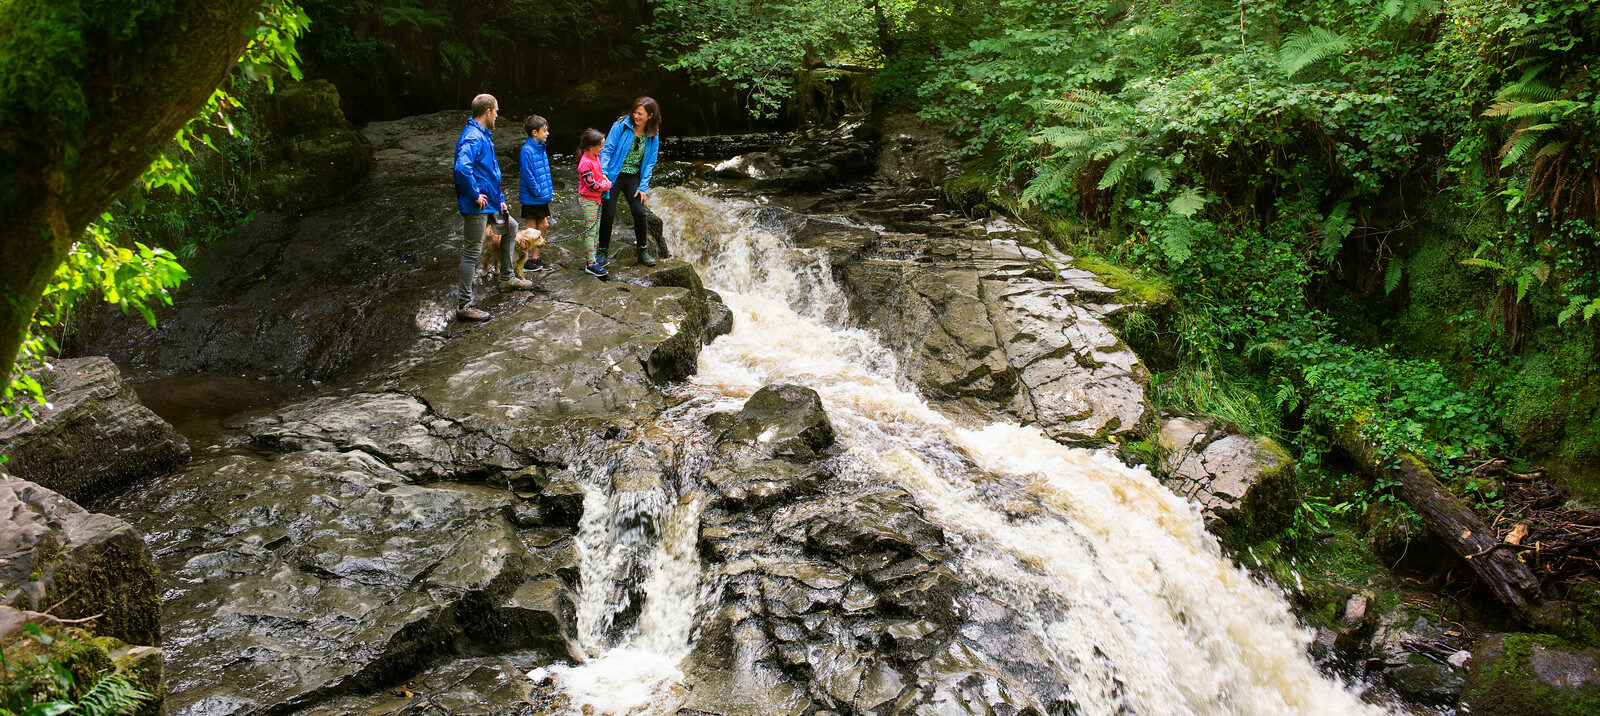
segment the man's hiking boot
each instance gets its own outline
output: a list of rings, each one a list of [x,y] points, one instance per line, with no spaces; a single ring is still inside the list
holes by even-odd
[[[512,277],[501,281],[499,285],[500,289],[510,291],[510,290],[527,291],[532,290],[534,285],[531,281],[522,278]]]
[[[466,321],[481,321],[489,319],[490,315],[488,312],[476,307],[468,306],[459,309],[456,313],[456,319]]]
[[[603,280],[609,278],[609,273],[603,264],[597,260],[586,265],[584,271]]]
[[[657,262],[648,247],[639,247],[637,252],[638,262],[643,265],[648,266],[655,266]]]

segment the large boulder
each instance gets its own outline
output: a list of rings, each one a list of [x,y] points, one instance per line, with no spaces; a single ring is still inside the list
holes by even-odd
[[[1006,237],[979,237],[914,217],[934,218],[931,196],[915,201],[893,194],[865,202],[879,224],[903,218],[894,233],[883,233],[767,208],[758,215],[764,225],[790,234],[798,246],[826,252],[856,325],[870,330],[899,356],[907,376],[933,400],[977,404],[1039,427],[1063,442],[1098,444],[1110,438],[1145,434],[1154,418],[1144,392],[1148,374],[1139,359],[1110,329],[1107,317],[1123,308],[1110,298],[1116,293],[1087,272],[1069,269],[1044,271],[1035,261],[1042,256]]]
[[[526,534],[512,522],[517,496],[503,489],[444,483],[418,486],[377,458],[360,451],[305,450],[267,459],[248,453],[216,456],[146,483],[111,501],[116,512],[148,529],[166,582],[169,705],[173,713],[214,715],[278,712],[350,692],[379,688],[455,654],[533,650],[550,659],[570,655],[574,597],[558,573],[572,570],[570,548]]]
[[[190,458],[190,446],[174,428],[140,403],[133,389],[123,381],[116,366],[104,356],[53,361],[49,367],[30,373],[43,387],[48,404],[31,408],[37,423],[21,417],[0,418],[0,453],[9,456],[6,471],[49,488],[84,503],[145,477],[166,471]]]
[[[1575,647],[1553,636],[1522,634],[1493,634],[1482,639],[1473,652],[1462,701],[1475,715],[1506,716],[1537,713],[1558,716],[1600,713],[1600,651]]]
[[[777,457],[807,462],[834,443],[834,430],[823,408],[820,396],[814,390],[796,385],[785,384],[764,387],[753,395],[733,418],[731,423],[717,439],[718,446],[725,451],[751,453],[760,458]]]
[[[1211,423],[1171,415],[1162,422],[1158,435],[1159,461],[1155,469],[1163,483],[1177,494],[1198,503],[1211,526],[1224,522],[1262,536],[1273,534],[1292,519],[1296,487],[1292,457],[1285,448],[1270,438],[1246,436],[1231,432]]]
[[[702,517],[699,539],[707,580],[726,584],[721,601],[703,623],[684,668],[690,688],[682,710],[744,716],[829,710],[836,713],[1017,713],[1018,704],[1033,704],[1039,713],[1066,708],[1066,691],[1049,680],[1048,657],[1019,625],[1024,620],[1007,606],[976,593],[954,572],[955,551],[908,491],[832,472],[842,463],[815,459],[834,439],[816,392],[797,385],[763,387],[734,415],[718,414],[708,421],[719,436],[702,480],[717,492]]]
[[[89,627],[98,634],[113,637],[132,644],[156,646],[162,643],[160,620],[161,600],[151,554],[140,534],[122,520],[105,514],[91,513],[56,492],[7,474],[0,479],[0,578],[0,605],[26,610],[47,611],[66,620],[98,616]]]

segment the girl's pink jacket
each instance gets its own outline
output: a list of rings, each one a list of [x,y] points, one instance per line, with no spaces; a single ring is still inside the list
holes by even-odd
[[[605,177],[598,159],[585,152],[581,155],[578,166],[579,184],[579,194],[585,200],[598,202],[602,199],[602,195],[611,188],[612,184]]]

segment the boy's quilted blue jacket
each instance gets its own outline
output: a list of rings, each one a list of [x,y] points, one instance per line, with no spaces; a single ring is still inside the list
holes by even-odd
[[[528,137],[519,153],[520,176],[519,187],[519,198],[522,205],[538,205],[550,203],[553,197],[553,181],[550,169],[546,143]]]

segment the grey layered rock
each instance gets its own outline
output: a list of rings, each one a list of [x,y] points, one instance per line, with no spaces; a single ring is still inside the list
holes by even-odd
[[[820,397],[814,390],[796,385],[765,386],[753,395],[733,418],[732,424],[717,438],[717,445],[727,451],[805,461],[811,460],[834,442],[834,430],[822,406]]]
[[[0,453],[11,457],[4,467],[7,472],[37,483],[77,501],[87,502],[142,478],[168,470],[190,458],[189,444],[165,421],[140,403],[133,389],[123,381],[116,366],[106,357],[90,357],[54,361],[51,367],[30,373],[43,386],[48,406],[31,406],[36,423],[21,417],[0,418]]]
[[[108,355],[124,364],[146,365],[159,372],[203,372],[357,380],[390,367],[397,357],[418,352],[418,341],[452,330],[462,221],[448,181],[454,146],[466,116],[454,110],[387,122],[372,122],[360,131],[374,150],[373,168],[336,207],[260,213],[236,235],[218,243],[195,261],[198,269],[156,327],[115,315],[88,316],[76,352]],[[546,305],[517,319],[563,325],[558,345],[577,351],[573,338],[596,337],[583,345],[601,345],[603,332],[629,337],[660,331],[651,349],[636,357],[609,351],[609,358],[632,366],[639,357],[648,363],[648,382],[678,380],[692,372],[704,324],[703,299],[690,287],[672,295],[672,261],[648,270],[628,262],[613,269],[618,280],[603,284],[581,273],[582,225],[574,202],[552,203],[554,222],[540,257],[566,270],[532,275],[550,295],[498,292],[488,280],[474,291],[478,304],[492,311],[532,302]],[[520,131],[503,122],[494,134],[509,197],[516,197],[516,152],[523,140]],[[589,411],[597,402],[560,390],[573,412]],[[570,172],[555,171],[556,191],[566,191]],[[663,281],[658,288],[628,282],[650,283],[652,273]],[[613,396],[623,404],[634,398]]]
[[[1158,471],[1161,481],[1176,493],[1200,504],[1207,520],[1238,522],[1248,515],[1259,522],[1258,527],[1267,530],[1284,519],[1282,501],[1285,494],[1293,494],[1293,461],[1287,450],[1271,439],[1234,434],[1210,424],[1182,417],[1171,417],[1162,422],[1158,440],[1161,453]]]
[[[1106,324],[1107,316],[1124,309],[1111,298],[1116,292],[1082,271],[1043,272],[1035,262],[1040,256],[1017,245],[1012,237],[983,237],[941,225],[917,225],[915,235],[878,232],[767,207],[759,215],[764,223],[789,232],[798,246],[825,251],[849,303],[851,317],[859,326],[873,331],[901,357],[906,376],[936,400],[977,404],[1039,427],[1052,437],[1065,442],[1099,443],[1112,436],[1138,435],[1148,430],[1152,417],[1144,392],[1149,376],[1137,357]],[[928,205],[897,203],[892,196],[877,201],[886,205],[884,217],[933,211]]]
[[[507,517],[515,497],[506,491],[468,485],[416,485],[369,454],[354,450],[342,453],[301,450],[269,460],[246,454],[212,457],[142,485],[112,502],[117,511],[149,531],[166,583],[170,707],[175,714],[246,714],[312,704],[342,693],[379,687],[455,653],[535,649],[550,658],[567,657],[573,622],[572,595],[554,573],[572,565],[536,556]]]
[[[79,619],[99,615],[89,627],[97,634],[115,637],[130,644],[155,646],[162,643],[160,619],[161,600],[150,552],[139,533],[122,520],[105,514],[91,513],[56,492],[9,475],[0,475],[0,574],[0,604],[22,610],[47,611],[62,619]]]
[[[809,713],[822,709],[838,713],[1013,713],[1028,703],[1045,713],[1069,708],[1069,696],[1050,677],[1049,657],[1018,625],[1022,621],[1009,608],[972,591],[949,565],[956,560],[942,530],[926,518],[910,493],[878,484],[865,484],[834,474],[835,461],[814,459],[815,450],[767,450],[760,454],[779,456],[751,461],[739,450],[719,450],[703,476],[720,494],[703,516],[700,537],[708,578],[725,583],[723,604],[706,620],[685,667],[690,688],[684,709],[736,716]],[[793,386],[768,386],[722,429],[723,436],[771,435],[767,443],[804,432],[795,416],[821,413],[813,392]]]

